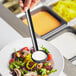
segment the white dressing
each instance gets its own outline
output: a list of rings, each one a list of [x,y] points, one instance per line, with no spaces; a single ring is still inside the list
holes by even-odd
[[[32,58],[35,60],[39,61],[43,60],[47,57],[46,53],[45,53],[41,51],[37,51],[33,53]]]

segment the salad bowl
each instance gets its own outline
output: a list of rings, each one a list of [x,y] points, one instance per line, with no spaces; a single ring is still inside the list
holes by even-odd
[[[12,76],[10,73],[9,65],[9,61],[11,57],[11,55],[14,51],[14,49],[19,50],[22,48],[26,47],[25,46],[29,48],[33,47],[32,46],[32,43],[31,38],[21,38],[23,39],[19,39],[12,42],[4,47],[0,52],[0,72],[2,75],[3,76]],[[64,66],[64,61],[63,57],[57,48],[52,45],[48,42],[44,40],[40,39],[37,39],[38,45],[39,48],[42,49],[39,47],[43,46],[47,48],[50,52],[51,53],[54,64],[54,68],[57,69],[57,72],[51,74],[48,76],[58,76],[63,72]]]

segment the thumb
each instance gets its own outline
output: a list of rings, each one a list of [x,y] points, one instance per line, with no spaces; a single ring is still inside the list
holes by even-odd
[[[22,8],[24,6],[22,0],[19,0],[20,7]]]
[[[28,9],[28,7],[29,9],[32,1],[33,0],[25,0],[24,7],[24,11]]]

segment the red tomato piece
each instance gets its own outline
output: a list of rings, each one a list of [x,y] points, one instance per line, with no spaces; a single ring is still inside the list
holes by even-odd
[[[14,61],[13,57],[11,60],[10,58],[9,64],[10,64]]]
[[[21,50],[24,50],[29,51],[28,47],[25,47]]]
[[[47,61],[52,60],[52,55],[50,54],[48,54],[48,58]]]

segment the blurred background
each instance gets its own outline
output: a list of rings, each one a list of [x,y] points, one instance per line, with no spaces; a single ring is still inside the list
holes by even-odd
[[[76,0],[40,0],[40,1],[39,5],[41,3],[47,6],[51,6],[49,7],[53,6],[52,9],[65,20],[68,22],[74,18],[76,17]],[[18,0],[0,0],[1,5],[2,4],[16,15],[20,13],[21,13],[21,9],[19,5]]]
[[[36,33],[39,37],[48,41],[52,44],[57,48],[58,48],[64,57],[75,65],[73,68],[75,67],[76,65],[76,0],[40,0],[40,1],[37,6],[32,9],[31,12]],[[4,18],[6,22],[7,22],[17,31],[24,37],[26,37],[25,31],[26,32],[28,28],[26,20],[25,13],[21,13],[21,8],[20,8],[18,0],[0,0],[0,4],[1,4],[10,10],[9,15],[6,8],[4,13],[4,10],[0,11],[0,13],[2,17],[3,18]],[[70,64],[69,66],[67,61],[65,61],[67,64],[69,70],[67,70],[67,68],[65,65],[66,69],[63,70],[69,74],[68,76],[75,76],[76,74],[74,72],[74,68],[73,71]],[[3,42],[1,42],[1,44],[4,43],[3,37],[4,38],[7,40],[4,41],[9,41],[8,37],[6,38],[5,37],[5,33],[4,33],[4,37],[2,33],[3,32],[7,31],[8,29],[9,28],[11,30],[8,26],[7,27],[4,23],[4,27],[2,26],[0,28],[2,31],[1,34],[3,38],[2,38]],[[43,8],[45,12],[49,13],[49,14],[49,16],[47,13],[45,14],[42,12]],[[16,36],[13,36],[12,37],[11,39],[10,37],[11,41],[13,37],[17,36],[15,34],[17,33],[14,33],[12,34]],[[50,8],[53,11],[55,12],[52,14],[51,13]],[[49,7],[49,9],[44,7],[44,6],[44,5]],[[55,26],[54,24],[50,24],[50,23],[54,23],[56,20]],[[40,9],[40,11],[38,11],[38,6]],[[41,5],[43,6],[44,8],[41,7]],[[56,14],[58,15],[56,18]],[[51,19],[48,17],[50,17],[53,19]],[[49,18],[49,20],[51,21],[48,21],[48,18]],[[2,27],[3,27],[4,31],[2,29]],[[43,16],[42,18],[43,15],[44,14],[44,18]],[[6,33],[10,33],[8,32],[6,32]],[[30,33],[28,32],[27,32],[28,34]],[[48,10],[47,12],[46,9],[47,10]],[[50,13],[49,12],[48,11],[49,11],[50,11]],[[13,17],[13,21],[12,19]],[[39,19],[39,23],[38,21]],[[41,29],[41,33],[40,31]],[[43,31],[43,35],[42,33]],[[70,67],[71,69],[69,69]],[[70,74],[72,73],[74,74]],[[35,14],[32,14],[33,13]],[[76,68],[75,70],[76,71]],[[4,28],[5,27],[5,29]],[[69,71],[70,70],[70,72]]]
[[[17,0],[0,0],[1,5],[2,4],[11,11],[15,14],[21,13],[20,12],[21,9]]]

